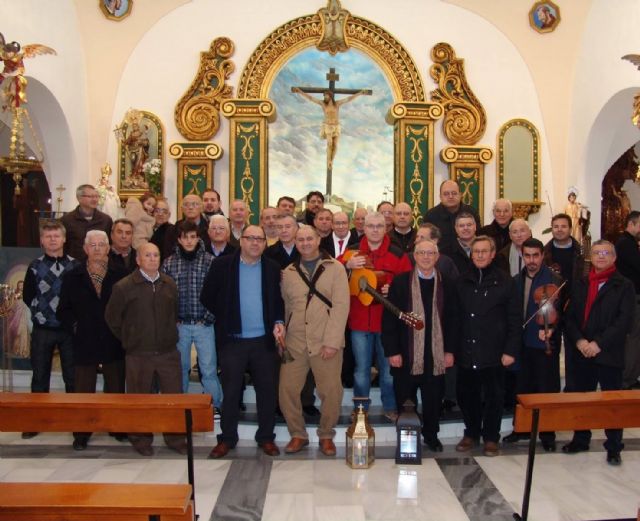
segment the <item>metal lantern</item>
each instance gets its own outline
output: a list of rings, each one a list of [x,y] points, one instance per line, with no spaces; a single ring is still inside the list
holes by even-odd
[[[346,462],[351,468],[358,469],[365,469],[370,467],[375,461],[375,433],[368,421],[368,414],[364,409],[363,405],[360,404],[352,423],[346,431]]]
[[[411,400],[407,400],[403,405],[403,409],[396,422],[397,438],[396,455],[395,460],[397,464],[411,464],[420,465],[422,461],[421,426],[421,422],[415,410],[415,405]]]

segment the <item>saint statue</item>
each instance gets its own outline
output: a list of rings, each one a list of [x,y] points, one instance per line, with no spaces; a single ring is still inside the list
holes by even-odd
[[[114,221],[122,216],[121,213],[121,202],[119,197],[110,180],[112,171],[109,161],[102,167],[100,180],[96,189],[99,195],[99,201],[98,206],[99,210],[110,216]]]
[[[590,215],[588,208],[577,201],[578,189],[574,187],[570,187],[568,191],[568,202],[565,208],[564,212],[571,217],[572,223],[572,236],[578,243],[582,244],[584,236],[588,230]]]

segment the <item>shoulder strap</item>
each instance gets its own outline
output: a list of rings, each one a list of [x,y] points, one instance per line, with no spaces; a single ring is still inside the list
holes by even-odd
[[[310,281],[301,269],[299,261],[292,264],[294,264],[296,270],[304,282],[309,288],[309,294],[308,292],[306,307],[308,307],[310,301],[315,294],[325,305],[332,309],[332,304],[330,300],[317,290],[315,286],[317,281],[322,273],[324,272],[325,268],[323,264],[320,264],[316,270],[311,280]]]

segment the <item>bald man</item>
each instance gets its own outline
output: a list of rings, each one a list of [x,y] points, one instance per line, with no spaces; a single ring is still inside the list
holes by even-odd
[[[499,251],[511,242],[509,234],[509,226],[513,219],[513,213],[512,204],[510,200],[504,198],[500,198],[495,201],[492,209],[494,218],[491,223],[483,227],[478,231],[478,235],[486,235],[492,237],[496,244],[496,250]]]
[[[495,260],[496,266],[513,276],[519,274],[524,267],[524,263],[522,255],[522,244],[528,239],[532,237],[530,228],[526,220],[519,218],[512,221],[509,227],[510,243],[497,253]]]
[[[237,199],[232,201],[229,208],[230,232],[229,242],[233,247],[238,248],[240,247],[240,242],[239,240],[247,223],[248,211],[246,203],[243,200]]]
[[[408,253],[412,251],[416,235],[416,231],[413,227],[413,216],[411,206],[404,202],[399,202],[394,208],[393,220],[394,226],[392,230],[388,234],[392,242],[399,246],[404,251]]]
[[[147,242],[138,249],[136,258],[138,269],[115,284],[105,311],[105,319],[112,333],[121,342],[125,352],[126,380],[127,393],[152,393],[154,379],[157,380],[161,393],[174,394],[182,392],[182,383],[180,355],[177,349],[178,335],[177,321],[178,313],[178,292],[176,284],[170,276],[160,272],[160,252],[156,245]],[[152,446],[153,434],[129,434],[129,439],[136,451],[145,456],[152,456],[154,452]],[[165,444],[180,454],[187,454],[185,435],[164,434]]]
[[[357,235],[349,230],[349,216],[344,212],[338,212],[333,214],[332,233],[322,239],[320,243],[320,248],[326,252],[332,257],[337,258],[342,255],[348,246],[359,242]]]
[[[456,236],[454,226],[456,216],[463,211],[471,214],[475,218],[477,230],[481,227],[481,223],[479,215],[476,209],[469,205],[462,203],[460,189],[456,181],[448,180],[442,183],[440,187],[440,203],[426,212],[423,221],[434,224],[439,228],[442,237],[439,243],[439,249],[442,251],[450,250],[456,241]]]

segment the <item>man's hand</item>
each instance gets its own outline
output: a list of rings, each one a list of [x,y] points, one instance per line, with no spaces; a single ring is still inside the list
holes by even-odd
[[[388,296],[390,286],[389,284],[385,284],[380,289],[380,291],[384,297]]]
[[[402,359],[402,355],[398,354],[399,355],[395,355],[388,357],[388,360],[391,367],[398,368],[402,367],[403,360]]]
[[[327,346],[322,346],[320,354],[322,360],[328,360],[332,358],[337,354],[338,350],[339,349]]]
[[[364,266],[366,262],[366,257],[363,255],[354,255],[346,262],[345,266],[349,269],[356,269],[364,267]]]
[[[273,334],[277,345],[281,350],[285,345],[285,341],[286,329],[284,325],[285,324],[277,323],[274,325]]]
[[[454,354],[445,352],[444,355],[445,368],[448,368],[453,367],[455,361],[454,358]]]
[[[504,367],[507,367],[511,365],[515,362],[515,358],[509,355],[505,354],[503,354],[501,358],[501,362]]]
[[[546,332],[544,329],[539,330],[538,334],[539,340],[544,341],[551,338],[553,334],[553,329],[549,328]]]

